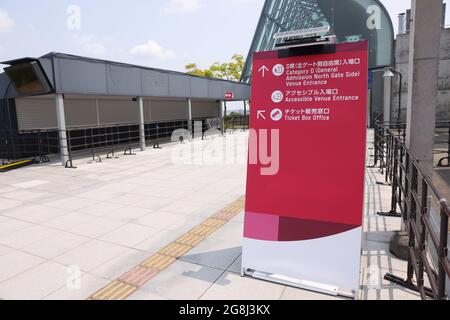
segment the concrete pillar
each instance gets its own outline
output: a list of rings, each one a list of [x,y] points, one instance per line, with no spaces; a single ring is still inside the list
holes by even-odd
[[[226,134],[225,133],[225,123],[224,118],[225,102],[224,100],[220,100],[220,113],[219,111],[221,126],[222,135]]]
[[[192,102],[191,98],[188,98],[187,101],[187,118],[188,130],[192,138],[193,137],[194,137],[192,122]]]
[[[59,140],[61,155],[61,162],[64,167],[69,158],[68,143],[67,137],[67,133],[65,117],[64,104],[64,98],[62,94],[57,94],[55,98],[56,106],[56,110],[57,122],[59,133]]]
[[[140,143],[140,147],[141,151],[145,151],[146,149],[145,129],[144,107],[144,102],[142,97],[138,97],[139,109],[139,125]]]
[[[433,169],[433,143],[434,137],[436,116],[437,94],[439,59],[441,32],[442,0],[412,0],[412,17],[410,37],[409,69],[408,80],[408,99],[407,122],[407,130],[406,145],[419,162],[421,171],[427,176],[431,178]]]
[[[391,112],[392,86],[392,78],[390,77],[384,77],[384,95],[383,120],[385,124],[391,122]]]

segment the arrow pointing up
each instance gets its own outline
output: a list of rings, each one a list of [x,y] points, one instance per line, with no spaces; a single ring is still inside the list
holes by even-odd
[[[266,111],[262,110],[258,110],[257,113],[257,119],[263,118],[262,119],[266,120],[266,119],[265,115],[264,115]]]
[[[264,65],[257,71],[262,73],[262,77],[264,78],[265,76],[265,72],[269,71],[269,69]]]

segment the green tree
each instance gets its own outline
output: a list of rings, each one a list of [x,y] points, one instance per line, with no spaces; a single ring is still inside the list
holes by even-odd
[[[187,73],[193,75],[205,77],[206,75],[206,71],[208,70],[202,70],[194,63],[190,63],[185,66],[186,72]]]
[[[233,54],[232,59],[229,63],[227,63],[225,68],[226,72],[226,78],[229,80],[236,80],[236,81],[240,80],[245,63],[245,60],[243,56],[238,54]]]
[[[216,62],[210,66],[210,68],[202,70],[195,63],[191,63],[185,66],[187,74],[189,74],[211,78],[215,78],[229,80],[239,81],[245,64],[245,60],[243,56],[235,53],[232,57],[230,62],[224,63]]]

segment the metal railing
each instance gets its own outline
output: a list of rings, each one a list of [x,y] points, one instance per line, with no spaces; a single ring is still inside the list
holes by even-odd
[[[450,167],[450,121],[437,121],[436,124],[434,144],[435,166],[438,168],[446,168]],[[375,128],[375,144],[386,143],[384,132],[385,128],[388,128],[392,130],[404,141],[406,140],[406,123],[381,123],[381,119],[378,117]],[[374,160],[375,164],[384,159],[384,149],[379,147],[375,149]],[[380,170],[384,172],[384,166],[381,166]]]
[[[106,153],[106,159],[116,158],[115,153],[122,150],[124,155],[132,155],[132,147],[140,142],[140,131],[139,124],[135,123],[128,124],[120,124],[104,126],[99,126],[92,128],[85,127],[71,128],[65,131],[67,139],[67,153],[63,151],[68,160],[66,163],[66,168],[74,168],[73,161],[75,157],[80,157],[89,154],[93,162],[102,162],[101,154]]]
[[[438,121],[436,125],[435,152],[434,150],[435,155],[445,155],[439,159],[437,163],[437,167],[450,167],[450,121]]]
[[[0,131],[0,160],[3,165],[9,163],[13,160],[28,158],[33,158],[38,162],[49,162],[48,155],[52,154],[59,153],[59,134],[57,130],[42,130],[20,131],[14,131],[9,130],[5,131]]]
[[[224,123],[225,131],[232,130],[248,130],[249,128],[249,115],[245,116],[241,115],[243,116],[228,116],[224,118]]]
[[[386,178],[385,182],[389,183],[388,179],[391,173],[392,165],[391,167],[392,161],[390,162],[387,160],[392,160],[392,155],[389,149],[384,147],[389,144],[390,141],[394,136],[398,138],[404,143],[406,139],[406,123],[385,123],[378,117],[375,124],[374,133],[374,151],[373,158],[374,158],[372,167],[375,167],[379,163],[380,174],[385,174]],[[393,134],[392,136],[386,134],[388,128]]]
[[[69,160],[65,163],[67,168],[75,168],[73,164],[74,158],[87,155],[91,156],[93,161],[102,162],[101,154],[105,154],[107,159],[116,158],[116,153],[121,151],[125,155],[134,155],[131,150],[140,144],[140,127],[138,123],[122,123],[118,124],[90,127],[72,127],[64,131],[68,147],[63,149],[63,154]],[[51,155],[61,154],[61,137],[63,132],[55,129],[47,130],[26,130],[14,131],[8,130],[0,131],[0,161],[4,164],[12,162],[19,159],[32,158],[38,162],[48,162]],[[180,129],[188,130],[188,121],[184,119],[144,123],[144,129],[146,145],[152,144],[154,148],[160,148],[160,143],[170,141],[174,131]],[[217,119],[193,119],[192,124],[192,129],[201,121],[202,139],[207,130],[214,129],[221,122]],[[220,128],[216,128],[218,133]]]
[[[379,213],[383,215],[402,217],[408,237],[408,246],[409,254],[406,280],[390,274],[386,274],[385,279],[420,293],[422,299],[432,298],[441,300],[446,298],[446,283],[450,278],[450,265],[448,255],[448,239],[450,207],[448,202],[435,187],[428,177],[421,172],[419,164],[417,160],[406,147],[404,139],[404,130],[399,130],[400,125],[387,125],[378,121],[375,128],[374,159],[375,165],[379,164],[381,173],[385,174],[386,183],[392,185],[392,192],[391,211],[386,213]],[[426,280],[429,286],[425,286]]]

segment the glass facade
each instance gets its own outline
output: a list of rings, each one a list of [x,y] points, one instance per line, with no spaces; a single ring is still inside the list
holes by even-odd
[[[251,82],[252,53],[260,51],[269,51],[275,49],[275,41],[272,37],[279,32],[325,26],[331,26],[330,34],[336,35],[338,43],[364,39],[369,41],[370,61],[370,68],[375,69],[393,65],[393,45],[394,33],[391,19],[383,5],[377,0],[266,0],[263,9],[242,76],[242,81]]]

